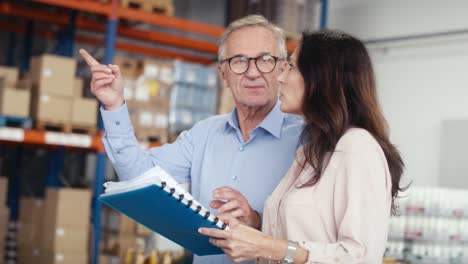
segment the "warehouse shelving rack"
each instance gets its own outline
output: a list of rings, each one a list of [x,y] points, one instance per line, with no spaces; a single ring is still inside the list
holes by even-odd
[[[105,54],[103,63],[108,64],[112,63],[116,49],[139,54],[177,59],[204,64],[210,64],[216,61],[217,47],[216,42],[225,28],[179,18],[125,8],[120,6],[119,0],[109,0],[105,2],[93,0],[32,0],[29,2],[64,8],[72,10],[71,15],[53,11],[44,12],[40,7],[30,7],[11,2],[0,2],[0,15],[25,19],[29,22],[24,26],[9,22],[0,24],[0,31],[10,32],[14,40],[15,33],[25,33],[25,42],[22,61],[20,68],[22,72],[28,69],[31,52],[31,44],[33,35],[45,38],[59,38],[56,53],[72,57],[74,42],[97,46],[105,44]],[[57,147],[57,157],[63,154],[63,150],[67,148],[74,148],[87,149],[97,154],[96,173],[94,184],[92,209],[93,235],[93,242],[92,263],[98,263],[101,219],[101,205],[97,202],[97,198],[102,192],[105,170],[105,153],[101,140],[103,129],[102,120],[99,120],[99,128],[101,132],[96,136],[44,131],[39,131],[31,129],[0,127],[0,142],[8,142],[12,144],[26,144]],[[118,25],[119,18],[141,22],[169,29],[202,35],[214,39],[209,41],[167,33],[138,29],[130,26]],[[161,48],[121,41],[117,41],[117,35],[125,37],[178,48],[182,50],[198,51],[205,56],[194,55],[182,52],[176,52]],[[78,11],[106,16],[108,21],[106,26],[77,15]],[[17,184],[11,194],[12,220],[17,219],[17,215],[19,196],[19,187]],[[57,34],[49,30],[39,28],[35,28],[32,21],[56,25],[62,28],[61,33]],[[326,28],[327,10],[327,0],[322,0],[321,21],[321,28]],[[76,33],[76,28],[105,34],[104,40],[95,36],[84,35]],[[297,45],[297,40],[287,40],[287,51],[292,52]],[[15,46],[11,43],[7,58],[11,65],[12,56]],[[59,172],[48,172],[53,176]],[[142,147],[151,147],[154,145],[146,145]]]

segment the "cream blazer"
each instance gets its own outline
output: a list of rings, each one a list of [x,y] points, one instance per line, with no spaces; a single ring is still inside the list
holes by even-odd
[[[385,156],[380,146],[370,133],[363,129],[353,128],[347,131],[339,141],[320,180],[315,186],[299,188],[296,187],[313,177],[313,169],[308,165],[302,172],[298,160],[304,160],[301,147],[297,153],[297,158],[285,177],[266,201],[264,210],[262,230],[276,238],[298,241],[300,246],[309,251],[307,263],[360,263],[373,264],[382,263],[387,237],[391,206],[391,178]],[[268,263],[268,260],[259,260],[258,263]]]

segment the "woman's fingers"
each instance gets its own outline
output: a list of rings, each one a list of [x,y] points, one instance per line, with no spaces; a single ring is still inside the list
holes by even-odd
[[[230,238],[230,234],[227,231],[214,228],[199,228],[199,233],[203,235],[213,237],[213,238],[226,239]]]

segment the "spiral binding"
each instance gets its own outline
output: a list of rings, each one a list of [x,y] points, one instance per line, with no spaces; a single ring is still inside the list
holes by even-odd
[[[195,214],[199,214],[202,210],[202,206],[198,205],[197,205],[195,210],[194,211]],[[211,214],[208,210],[201,216],[205,219],[209,219],[209,218]],[[173,196],[176,191],[176,189],[174,188],[170,188],[168,192],[168,195]],[[213,225],[217,225],[220,221],[218,217],[216,217],[211,221]],[[183,195],[185,194],[179,194],[177,200],[180,202],[184,201],[185,196]],[[187,202],[186,207],[189,208],[194,204],[193,200],[186,200]],[[167,186],[167,183],[164,181],[162,181],[160,187],[163,191]],[[228,224],[224,223],[223,224],[221,228],[222,230],[226,229],[227,225]]]

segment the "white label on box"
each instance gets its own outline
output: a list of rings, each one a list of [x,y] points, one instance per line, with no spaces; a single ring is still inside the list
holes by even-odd
[[[124,99],[129,100],[131,100],[133,97],[133,91],[134,81],[132,80],[125,80],[124,85]]]
[[[158,128],[167,128],[168,126],[168,118],[167,114],[156,114],[155,117],[155,127]]]
[[[19,142],[24,141],[24,130],[19,128],[13,128],[5,127],[1,127],[0,130],[0,139],[4,140],[13,141],[17,141]]]
[[[152,123],[152,113],[145,111],[144,111],[139,114],[139,122],[141,126],[150,127],[151,127]]]
[[[210,73],[208,77],[208,86],[212,87],[216,85],[216,75],[214,73]]]
[[[44,68],[42,72],[42,75],[45,77],[51,77],[52,75],[52,70],[48,68]]]
[[[64,260],[64,255],[62,254],[55,254],[55,260],[58,262],[63,262]]]
[[[157,79],[158,77],[159,70],[158,66],[157,66],[153,64],[146,64],[144,70],[144,76],[151,79]]]
[[[141,86],[140,84],[136,87],[135,96],[135,100],[140,101],[146,102],[149,101],[149,92],[147,87],[146,87],[143,82]]]
[[[168,84],[172,84],[173,80],[172,72],[171,68],[165,67],[161,69],[160,80]]]
[[[49,102],[50,101],[50,97],[47,95],[41,95],[40,100],[45,103]]]
[[[190,70],[188,71],[187,72],[187,82],[192,83],[194,83],[196,79],[196,75],[194,71]]]
[[[45,135],[45,141],[47,144],[62,145],[78,147],[83,147],[87,148],[91,146],[92,140],[91,136],[86,135],[72,134],[68,134],[57,132],[46,132]]]
[[[56,231],[56,235],[60,237],[64,236],[65,234],[65,230],[62,228],[57,228]]]

